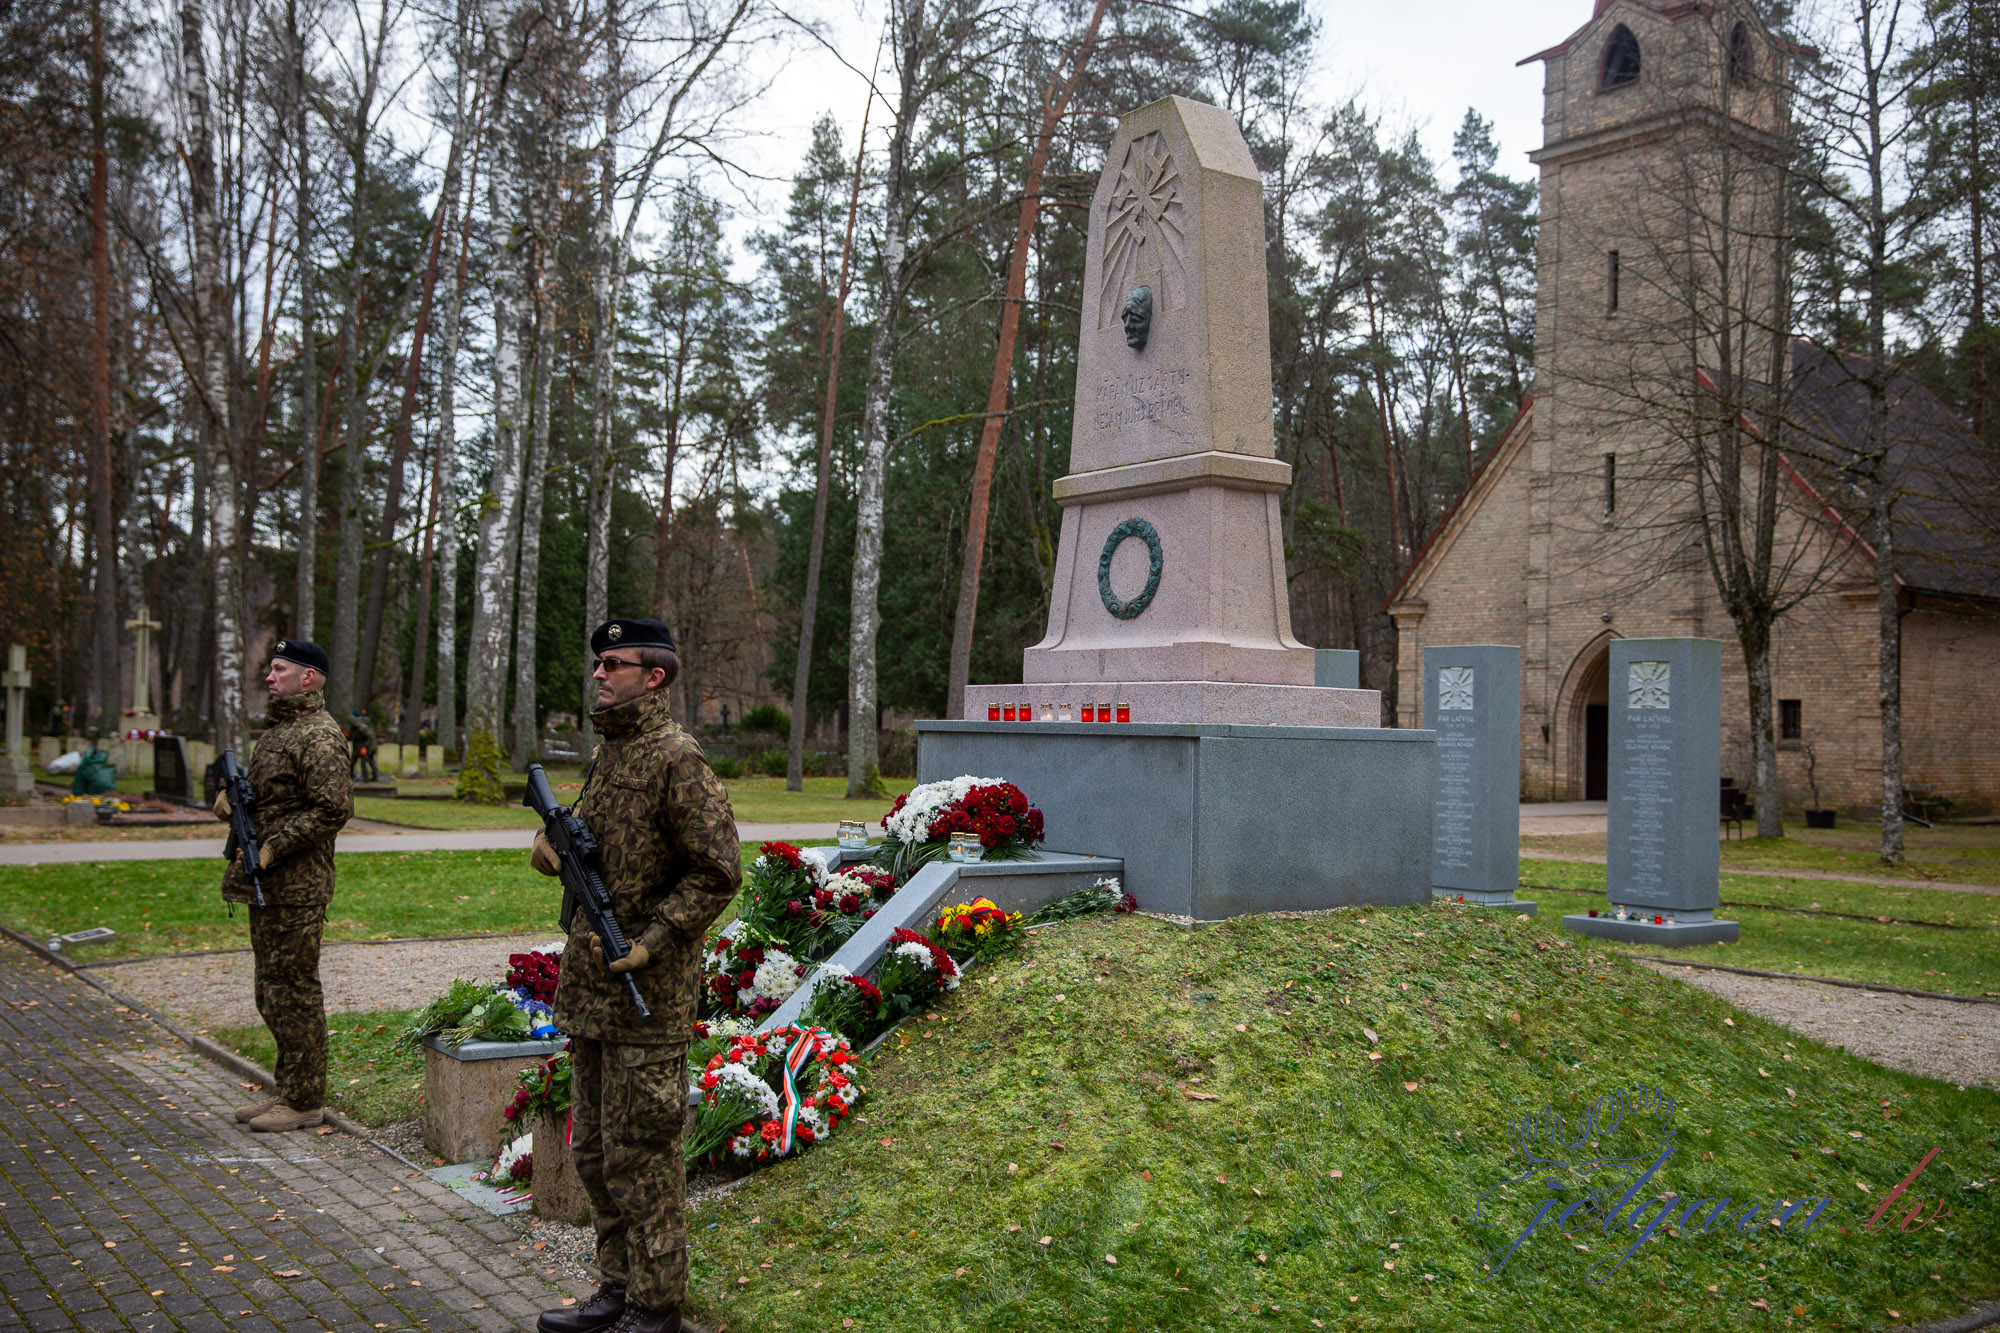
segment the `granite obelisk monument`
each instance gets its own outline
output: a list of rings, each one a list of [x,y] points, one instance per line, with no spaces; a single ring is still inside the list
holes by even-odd
[[[1270,910],[1426,902],[1432,895],[1433,732],[1382,727],[1379,692],[1334,686],[1344,662],[1322,659],[1292,635],[1278,499],[1292,479],[1273,442],[1262,182],[1240,130],[1222,108],[1170,97],[1125,115],[1112,141],[1092,204],[1085,267],[1070,473],[1053,487],[1064,512],[1046,635],[1024,654],[1023,684],[969,686],[966,718],[918,722],[918,779],[928,783],[970,773],[1013,780],[1043,812],[1049,850],[1121,859],[1127,887],[1147,909],[1211,920]]]
[[[1315,686],[1315,652],[1292,636],[1279,502],[1291,479],[1291,466],[1275,457],[1262,180],[1243,136],[1229,113],[1211,105],[1171,96],[1126,115],[1113,140],[1091,205],[1069,474],[1054,483],[1063,518],[1046,635],[1024,653],[1023,685],[971,687],[965,716],[983,720],[994,700],[1040,705],[1092,699],[1130,701],[1133,722],[1250,723],[1348,727],[1381,725],[1379,692]]]

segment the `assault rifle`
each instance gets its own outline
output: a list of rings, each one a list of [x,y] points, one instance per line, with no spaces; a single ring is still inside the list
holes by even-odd
[[[597,867],[598,843],[588,826],[568,808],[558,805],[541,765],[529,766],[524,804],[543,817],[545,835],[558,857],[564,893],[560,922],[567,933],[577,909],[583,910],[591,931],[601,943],[607,963],[625,958],[633,950],[614,915],[611,898]],[[621,974],[640,1018],[652,1017],[629,971]]]
[[[262,909],[266,903],[261,885],[260,836],[254,820],[257,796],[244,770],[231,749],[224,749],[220,756],[222,788],[229,801],[231,835],[225,847],[225,857],[233,857],[240,848],[244,866],[253,888],[253,904]]]

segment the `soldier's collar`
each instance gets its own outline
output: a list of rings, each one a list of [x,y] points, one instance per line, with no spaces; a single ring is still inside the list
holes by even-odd
[[[269,720],[274,723],[289,720],[324,708],[324,689],[315,689],[282,699],[271,699],[268,712]]]
[[[591,714],[592,726],[602,735],[608,737],[623,737],[657,729],[670,723],[671,717],[667,689],[652,690],[624,703],[601,709],[594,709]]]

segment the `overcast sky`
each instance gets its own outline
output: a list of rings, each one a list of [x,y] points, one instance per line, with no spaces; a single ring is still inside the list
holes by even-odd
[[[1327,107],[1357,92],[1394,127],[1415,126],[1434,157],[1442,161],[1468,105],[1495,123],[1504,172],[1522,178],[1534,171],[1525,154],[1540,143],[1542,66],[1516,67],[1516,61],[1561,41],[1590,17],[1591,0],[1402,0],[1340,5],[1326,0],[1308,0],[1323,26],[1312,101]],[[810,47],[795,54],[758,109],[763,132],[750,159],[757,173],[784,181],[802,160],[814,119],[831,110],[850,147],[860,119],[865,79],[841,62],[867,69],[874,58],[884,6],[877,0],[835,0],[826,15],[829,41],[840,54]],[[788,187],[776,183],[756,189],[764,216],[776,221]],[[880,108],[871,129],[871,145],[879,149]]]

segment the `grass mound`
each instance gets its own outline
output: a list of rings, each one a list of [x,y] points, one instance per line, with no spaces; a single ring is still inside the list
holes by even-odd
[[[1902,1076],[1805,1041],[1544,923],[1462,909],[1431,907],[1243,920],[1192,932],[1144,918],[1093,919],[1034,933],[1022,954],[976,973],[926,1021],[906,1023],[864,1075],[874,1095],[850,1130],[799,1160],[760,1172],[693,1214],[694,1314],[738,1333],[837,1328],[995,1333],[1048,1329],[1377,1328],[1870,1328],[1952,1312],[2000,1285],[2000,1180],[1993,1180],[2000,1095]],[[1480,1193],[1528,1169],[1508,1146],[1507,1122],[1551,1103],[1570,1116],[1603,1093],[1654,1085],[1676,1100],[1677,1152],[1645,1190],[1767,1202],[1833,1199],[1811,1234],[1784,1234],[1764,1224],[1697,1235],[1659,1233],[1600,1285],[1585,1281],[1590,1265],[1631,1245],[1579,1220],[1565,1236],[1549,1225],[1484,1282],[1480,1266],[1526,1226],[1543,1192],[1533,1180],[1487,1205],[1495,1226],[1469,1222]],[[1932,1148],[1940,1150],[1905,1198],[1948,1199],[1949,1216],[1908,1234],[1863,1229],[1878,1203]]]

